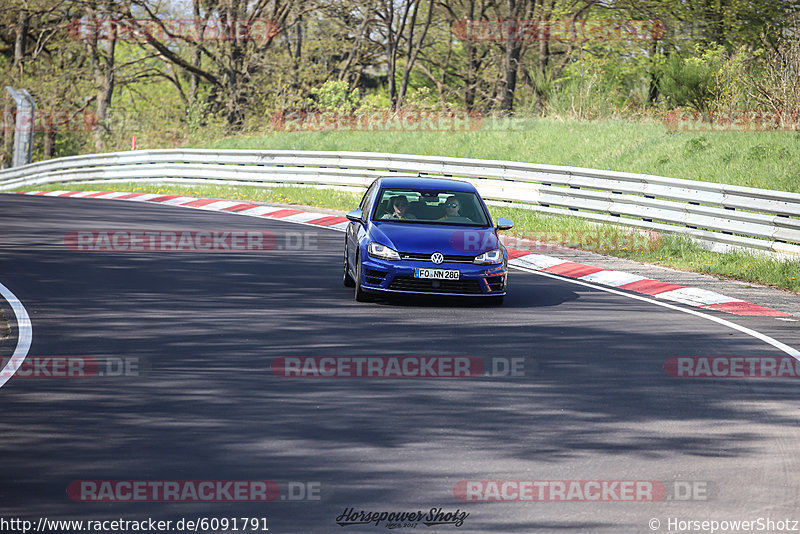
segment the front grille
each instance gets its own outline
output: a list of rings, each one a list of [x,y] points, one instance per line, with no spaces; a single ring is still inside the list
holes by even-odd
[[[502,291],[503,287],[504,280],[504,276],[493,276],[491,277],[486,277],[486,281],[489,286],[490,291]]]
[[[373,285],[380,285],[383,281],[387,273],[386,272],[370,269],[366,269],[365,272],[366,283]]]
[[[477,280],[437,280],[407,277],[395,277],[389,287],[389,289],[401,291],[431,292],[446,293],[469,294],[482,294],[482,291]]]
[[[424,261],[432,263],[431,258],[432,254],[410,253],[400,252],[399,254],[401,259],[405,260],[420,261]],[[457,263],[473,263],[475,256],[473,255],[469,256],[459,255],[444,255],[444,262]]]

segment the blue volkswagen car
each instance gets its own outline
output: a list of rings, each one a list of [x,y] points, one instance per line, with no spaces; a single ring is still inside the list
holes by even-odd
[[[371,183],[357,209],[346,214],[349,221],[346,233],[344,255],[343,284],[355,288],[355,299],[362,302],[371,300],[379,294],[415,294],[480,297],[500,305],[506,293],[508,255],[498,236],[498,230],[508,230],[514,225],[510,220],[501,218],[494,225],[486,206],[474,186],[466,182],[446,179],[395,177],[382,177]]]

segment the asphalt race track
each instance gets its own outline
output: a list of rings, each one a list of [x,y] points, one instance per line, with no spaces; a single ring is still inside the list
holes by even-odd
[[[741,520],[784,521],[787,533],[800,517],[800,398],[797,379],[674,378],[664,370],[669,357],[783,356],[787,354],[761,339],[703,316],[714,317],[755,330],[797,349],[800,345],[797,324],[718,313],[688,313],[554,277],[513,270],[505,305],[496,308],[459,300],[413,299],[359,304],[341,282],[342,233],[298,224],[167,206],[101,200],[1,195],[0,206],[0,283],[15,293],[30,314],[34,338],[27,358],[69,357],[97,363],[97,374],[77,377],[14,376],[0,388],[0,517],[39,520],[153,520],[265,518],[252,532],[295,533],[383,532],[393,525],[386,520],[340,526],[342,512],[405,512],[441,510],[439,525],[417,521],[416,532],[585,533],[669,532],[670,521]],[[69,250],[64,239],[71,231],[108,229],[266,231],[275,233],[275,249],[255,252],[94,252]],[[284,377],[275,372],[278,357],[478,357],[490,375],[454,378]],[[104,487],[123,487],[107,481],[137,481],[151,489],[169,481],[251,481],[267,481],[281,493],[208,503],[184,494],[177,499],[129,498],[119,492],[99,503],[91,500]],[[549,497],[515,499],[512,484],[499,499],[464,497],[467,480],[490,496],[491,481],[539,481]],[[0,343],[0,356],[7,360],[16,343],[14,336]],[[625,496],[625,481],[634,481],[641,498]],[[14,318],[7,303],[0,302],[6,317]]]

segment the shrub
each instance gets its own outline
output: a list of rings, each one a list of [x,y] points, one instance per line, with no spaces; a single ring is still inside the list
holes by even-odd
[[[350,91],[349,84],[345,81],[337,81],[329,80],[320,87],[312,90],[312,94],[316,97],[318,106],[320,110],[329,111],[352,111],[359,107],[361,99],[357,87]]]
[[[700,111],[709,111],[713,106],[713,102],[718,92],[716,75],[720,70],[722,61],[723,49],[719,47],[712,48],[702,52],[699,47],[695,47],[694,54],[688,57],[682,57],[677,54],[673,54],[660,66],[659,89],[670,107],[686,107]]]

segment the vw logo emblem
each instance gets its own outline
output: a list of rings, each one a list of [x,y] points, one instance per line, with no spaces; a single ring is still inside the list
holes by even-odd
[[[444,259],[443,255],[440,252],[436,252],[431,255],[431,261],[435,264],[439,264],[443,263]]]

